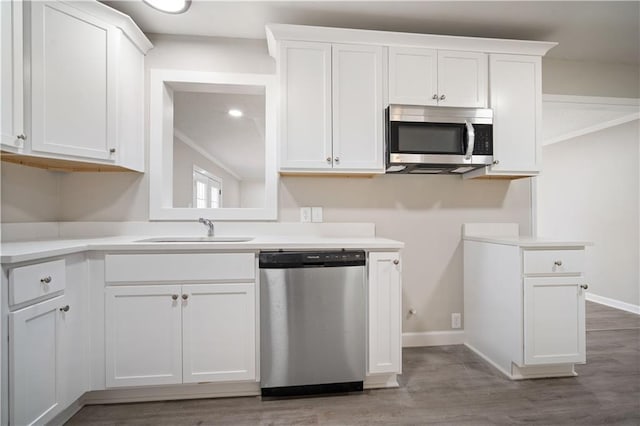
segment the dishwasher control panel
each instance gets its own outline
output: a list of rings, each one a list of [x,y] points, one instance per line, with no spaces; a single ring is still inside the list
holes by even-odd
[[[287,268],[305,267],[360,266],[366,265],[366,255],[364,251],[360,250],[344,250],[340,251],[289,252],[277,251],[264,251],[259,253],[259,268]]]

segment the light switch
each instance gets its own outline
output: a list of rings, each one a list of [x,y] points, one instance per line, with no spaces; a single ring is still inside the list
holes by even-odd
[[[321,207],[312,207],[311,210],[311,214],[312,222],[323,222],[323,208]]]
[[[312,215],[312,211],[311,207],[301,207],[300,210],[300,221],[303,222],[311,222]]]

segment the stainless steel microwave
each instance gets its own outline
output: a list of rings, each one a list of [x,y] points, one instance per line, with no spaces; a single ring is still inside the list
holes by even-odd
[[[460,174],[491,164],[493,160],[493,113],[491,109],[413,106],[405,105],[390,105],[386,111],[386,173],[432,174]]]

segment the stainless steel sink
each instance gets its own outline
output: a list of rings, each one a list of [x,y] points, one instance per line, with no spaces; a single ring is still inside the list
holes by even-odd
[[[227,237],[223,236],[217,237],[204,237],[171,236],[167,237],[158,237],[139,240],[134,242],[156,242],[160,243],[177,242],[201,242],[205,243],[226,242],[246,242],[250,241],[254,239],[254,237]]]

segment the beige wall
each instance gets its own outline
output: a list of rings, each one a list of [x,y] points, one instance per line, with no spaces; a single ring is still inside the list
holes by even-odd
[[[58,221],[61,211],[61,201],[59,197],[60,173],[52,172],[46,170],[22,166],[5,162],[0,162],[1,188],[0,214],[2,223],[18,222]]]
[[[572,61],[543,58],[542,67],[542,81],[543,93],[552,94],[611,97],[636,98],[640,97],[640,66],[636,65]]]
[[[467,181],[455,176],[429,176],[386,175],[373,178],[287,177],[281,178],[279,208],[281,221],[298,221],[300,206],[323,206],[325,222],[375,222],[377,235],[402,241],[406,244],[403,255],[403,332],[450,330],[451,312],[463,312],[463,274],[461,236],[461,225],[466,222],[517,222],[526,235],[529,231],[529,212],[530,202],[529,179],[512,181],[482,180]],[[406,314],[410,307],[417,309],[417,314],[409,319]]]
[[[640,253],[639,199],[640,195],[639,148],[640,128],[638,120],[545,147],[543,153],[545,161],[543,174],[537,180],[538,205],[537,210],[538,234],[568,239],[592,241],[594,245],[588,248],[587,279],[592,294],[640,306],[640,277],[639,273]]]

